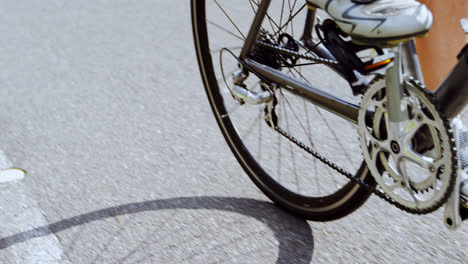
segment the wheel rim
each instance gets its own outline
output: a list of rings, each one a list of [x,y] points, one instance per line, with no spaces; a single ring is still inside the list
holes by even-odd
[[[332,210],[345,202],[359,189],[345,178],[298,148],[268,126],[264,120],[264,105],[251,106],[247,105],[240,106],[232,97],[228,87],[231,82],[229,74],[238,68],[229,66],[237,65],[235,58],[226,54],[220,55],[221,48],[227,48],[238,54],[249,25],[246,21],[252,21],[256,2],[248,0],[249,5],[244,6],[251,10],[249,18],[244,18],[247,11],[230,2],[207,1],[206,13],[207,11],[206,23],[210,40],[209,51],[202,51],[203,47],[197,47],[203,77],[210,101],[221,128],[240,163],[250,176],[256,178],[257,185],[270,193],[282,192],[282,196],[273,198],[282,199],[286,202],[299,199],[308,210],[318,210],[310,205],[319,202],[323,205],[319,210]],[[362,163],[357,135],[356,127],[280,89],[277,93],[278,99],[277,113],[281,125],[302,141],[322,151],[331,159],[344,161],[339,164],[352,172],[357,172]],[[305,66],[292,69],[283,69],[284,72],[313,83],[309,76],[313,76],[316,82],[324,78],[336,78],[342,87],[329,84],[327,88],[345,95],[348,99],[352,97],[348,85],[329,69],[324,66],[316,66],[311,70],[304,70]],[[305,13],[303,7],[296,2],[283,1],[279,12],[298,18]],[[264,28],[272,32],[276,25],[284,25],[288,18],[284,17],[273,22],[274,14],[269,14],[264,24]],[[297,39],[300,28],[293,24],[284,26],[282,31],[276,33],[286,32]],[[258,79],[251,75],[246,86],[253,91],[259,91]],[[194,31],[196,42],[204,42],[199,39],[207,37],[198,29],[204,27],[202,19]],[[228,86],[224,82],[219,63],[223,66]],[[368,173],[364,167],[359,174],[363,180]],[[210,78],[212,74],[217,77]]]

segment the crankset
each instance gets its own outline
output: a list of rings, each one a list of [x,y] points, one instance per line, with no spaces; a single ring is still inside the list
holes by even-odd
[[[275,112],[276,102],[275,91],[281,89],[251,69],[230,51],[239,63],[239,71],[233,74],[234,86],[231,91],[232,96],[241,103],[264,104],[265,120],[269,126],[293,143],[329,167],[398,208],[413,214],[425,214],[435,211],[448,200],[454,189],[456,178],[456,153],[452,131],[447,121],[440,113],[431,95],[416,82],[409,80],[405,81],[405,103],[411,113],[408,125],[409,130],[408,135],[403,141],[388,139],[386,130],[387,114],[385,103],[385,82],[382,78],[373,82],[363,98],[359,115],[359,128],[362,147],[366,162],[379,187],[375,187],[375,181],[365,182],[326,158],[278,126],[278,117]],[[307,53],[300,53],[287,36],[283,36],[281,41],[266,37],[260,39],[257,43],[254,51],[255,59],[274,68],[281,68],[294,65],[299,58],[323,64],[335,65],[339,62],[321,58]],[[249,74],[253,74],[260,79],[261,91],[254,92],[243,83]],[[379,64],[386,67],[393,59],[388,58],[385,63]],[[271,59],[265,59],[268,51],[273,54]],[[410,176],[412,171],[416,171],[415,176]]]
[[[365,93],[361,103],[358,120],[359,135],[362,152],[369,169],[381,189],[405,210],[421,213],[428,213],[437,209],[447,201],[454,188],[457,177],[457,156],[454,136],[450,124],[439,111],[430,93],[414,81],[408,79],[404,83],[404,95],[401,101],[401,109],[407,109],[409,119],[401,122],[399,131],[390,131],[389,111],[387,106],[386,81],[382,79],[375,82]]]

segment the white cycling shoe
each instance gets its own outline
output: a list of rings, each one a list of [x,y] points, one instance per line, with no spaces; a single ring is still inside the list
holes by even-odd
[[[307,0],[308,5],[317,7],[326,11],[335,21],[342,30],[354,38],[372,41],[396,41],[426,34],[432,25],[432,15],[426,6],[414,0],[317,0]]]

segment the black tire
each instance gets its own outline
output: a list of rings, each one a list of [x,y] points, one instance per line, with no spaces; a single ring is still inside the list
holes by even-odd
[[[263,105],[251,106],[246,105],[238,106],[233,111],[228,105],[237,103],[226,90],[230,89],[224,82],[221,68],[218,64],[236,66],[236,60],[227,52],[220,53],[219,48],[227,47],[238,56],[242,42],[242,29],[247,35],[249,24],[253,18],[256,3],[251,0],[241,1],[214,1],[192,0],[191,4],[194,41],[201,75],[210,104],[219,126],[228,144],[241,166],[260,190],[281,207],[297,215],[310,220],[325,221],[337,219],[347,215],[362,205],[370,195],[369,191],[351,182],[342,175],[312,157],[270,128],[262,118]],[[326,156],[334,160],[341,158],[355,174],[359,178],[369,183],[373,182],[360,152],[356,126],[310,104],[295,102],[301,99],[280,90],[277,93],[278,100],[277,113],[281,124],[289,130],[295,137],[313,145],[318,150],[337,153]],[[305,66],[298,69],[284,69],[294,76],[300,75],[302,79],[310,81],[303,76],[311,66]],[[315,79],[330,78],[326,67],[322,65],[319,70],[312,73]],[[300,9],[305,1],[298,1],[294,10],[282,11],[293,15]],[[250,74],[248,87],[254,90],[254,85],[258,80],[254,74]],[[334,87],[339,91],[352,98],[349,87]],[[253,144],[250,136],[253,129],[257,130],[258,123],[258,139]],[[273,32],[275,23],[268,21],[264,21],[265,28],[270,27]],[[281,32],[294,32],[294,27],[288,25]],[[339,122],[347,123],[344,128],[342,124],[333,129],[329,127]],[[343,137],[349,138],[353,145],[343,144]],[[288,158],[287,169],[282,168],[283,158]],[[245,18],[244,6],[250,9],[250,16]],[[229,12],[239,14],[240,18],[233,18]],[[242,22],[237,28],[232,25],[234,21]],[[295,105],[302,107],[306,110],[296,111]],[[229,80],[228,71],[224,68],[224,76]],[[255,123],[250,127],[251,121],[244,120],[251,117]],[[279,164],[271,165],[274,160],[279,158]],[[240,41],[239,46],[233,47],[235,40]],[[288,176],[292,176],[294,180],[283,180]],[[258,148],[257,156],[251,153]],[[346,125],[351,127],[352,131],[347,131]],[[306,11],[307,7],[301,9],[301,14]],[[322,125],[313,123],[322,120]],[[270,143],[278,141],[276,147]],[[217,44],[209,45],[214,39]],[[341,79],[336,73],[333,78]],[[242,133],[247,131],[247,135],[243,138]],[[338,134],[345,131],[344,137]],[[217,42],[223,42],[218,48]],[[345,80],[336,80],[345,84]],[[311,195],[312,189],[318,189]],[[286,8],[291,6],[286,1]],[[274,15],[269,11],[270,18]],[[233,8],[227,10],[227,5]],[[293,19],[299,19],[300,14]],[[282,175],[286,169],[287,175]],[[251,109],[258,108],[258,112]],[[304,126],[308,126],[308,133]],[[311,134],[311,127],[315,128]],[[270,11],[275,7],[270,6]],[[209,2],[212,6],[206,6]]]

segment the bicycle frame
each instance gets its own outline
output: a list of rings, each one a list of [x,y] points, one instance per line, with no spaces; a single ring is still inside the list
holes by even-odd
[[[312,103],[349,121],[356,124],[359,108],[359,106],[341,99],[317,87],[297,79],[293,78],[282,72],[273,68],[259,63],[247,57],[252,50],[261,28],[261,24],[265,17],[271,0],[262,0],[260,4],[240,55],[240,59],[248,66],[255,71],[270,80],[283,86],[286,90],[311,102]],[[468,102],[468,79],[464,76],[468,71],[468,48],[465,48],[458,63],[448,77],[438,88],[435,93],[442,109],[449,118],[453,118],[462,111],[464,107]],[[393,50],[397,54],[395,64],[396,67],[391,67],[387,72],[386,76],[389,87],[388,91],[389,95],[389,108],[397,109],[400,97],[401,77],[401,63],[403,63],[405,72],[424,83],[421,69],[414,45],[414,39],[402,44],[401,50],[405,55],[400,63],[400,47]],[[314,47],[314,50],[320,57],[335,60],[329,51],[322,47],[316,46],[312,39],[312,34],[313,22],[315,18],[315,10],[309,10],[306,19],[306,24],[301,39],[306,46]],[[392,118],[394,122],[402,121],[405,117],[398,114],[399,110],[395,110]],[[340,66],[330,67],[339,74],[344,76],[344,73]]]
[[[309,101],[315,105],[324,109],[353,123],[357,124],[357,120],[359,109],[358,105],[348,102],[306,82],[293,78],[282,72],[271,67],[259,63],[247,57],[253,48],[260,30],[261,24],[266,15],[267,10],[270,4],[271,0],[263,0],[260,4],[240,55],[240,59],[253,70],[270,80],[281,85],[288,91]],[[320,46],[316,46],[312,39],[312,34],[313,22],[315,19],[315,10],[309,10],[306,19],[306,25],[301,38],[306,46],[314,47],[314,52],[323,58],[335,60],[332,54],[326,49]],[[346,76],[343,70],[339,65],[331,68],[342,76]],[[418,66],[419,64],[414,64]]]
[[[464,108],[468,101],[468,78],[465,76],[468,72],[468,44],[462,50],[458,56],[459,60],[458,62],[448,76],[436,90],[435,95],[438,100],[440,104],[441,110],[450,118],[457,116]]]

